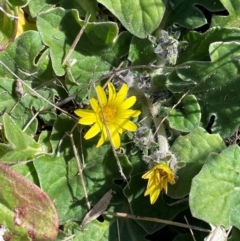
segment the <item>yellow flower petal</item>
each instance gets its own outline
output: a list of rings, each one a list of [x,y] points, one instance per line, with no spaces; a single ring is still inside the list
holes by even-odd
[[[101,107],[105,106],[107,103],[107,98],[103,88],[101,86],[97,86],[96,89],[97,94],[100,104]]]
[[[137,129],[136,123],[135,125],[132,121],[130,121],[127,119],[119,119],[115,121],[117,122],[116,123],[124,129],[130,131],[136,131]]]
[[[125,130],[120,126],[118,125],[120,124],[114,123],[111,124],[114,125],[115,130],[120,134],[122,134]]]
[[[109,104],[113,102],[116,97],[116,92],[115,88],[111,82],[109,82],[108,85],[109,94],[108,98],[108,102]]]
[[[157,189],[154,189],[151,196],[150,197],[150,203],[153,204],[155,203],[160,193],[161,188],[160,190],[160,188],[155,188]]]
[[[118,149],[120,146],[120,137],[118,131],[115,127],[114,125],[110,125],[108,126],[112,143],[115,149]]]
[[[155,191],[156,187],[155,185],[148,185],[148,187],[145,192],[144,195],[145,196],[149,195],[152,196],[152,195]]]
[[[132,96],[130,97],[123,102],[122,103],[118,108],[119,111],[128,109],[134,105],[136,101],[136,97],[134,96]]]
[[[79,121],[79,124],[86,125],[91,125],[95,123],[96,121],[96,116],[94,115],[89,115],[89,116],[81,118]]]
[[[121,88],[118,93],[117,92],[116,99],[114,101],[114,105],[118,106],[119,105],[124,101],[127,95],[128,89],[128,88],[127,84],[123,84]]]
[[[99,110],[99,106],[98,102],[95,98],[91,98],[90,100],[90,104],[94,112],[98,112]]]
[[[140,115],[141,113],[141,111],[135,110],[133,111],[136,113],[133,113],[132,117],[136,117]]]
[[[102,145],[104,145],[102,144],[106,141],[107,137],[107,134],[106,129],[107,128],[103,127],[101,136],[98,142],[96,147],[98,148],[99,147]]]
[[[162,180],[162,189],[166,190],[165,191],[166,194],[168,190],[168,184],[166,183],[168,183],[167,179],[163,179],[165,180]]]
[[[137,110],[127,109],[129,110],[122,110],[117,112],[116,118],[128,119],[129,118],[134,116],[134,117],[138,116],[141,112]]]
[[[84,117],[91,116],[95,115],[95,114],[92,110],[84,109],[78,109],[74,111],[75,114],[80,117]]]
[[[120,128],[117,129],[117,130],[119,134],[122,134],[124,131],[124,129]]]
[[[151,175],[152,177],[153,173],[152,170],[150,170],[147,172],[143,175],[142,174],[142,179],[149,179]]]
[[[96,122],[88,131],[84,136],[85,139],[87,140],[95,136],[100,132],[100,128],[98,124]]]
[[[155,185],[159,185],[159,184],[161,180],[161,176],[160,175],[161,171],[156,170],[155,172],[154,170],[154,178],[153,176],[155,183]]]

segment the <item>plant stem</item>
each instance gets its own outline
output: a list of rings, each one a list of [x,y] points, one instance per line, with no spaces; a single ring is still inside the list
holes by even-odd
[[[156,104],[152,104],[148,107],[150,107],[150,111],[153,118],[154,123],[156,130],[155,134],[157,135],[157,138],[159,146],[159,151],[165,153],[167,153],[169,150],[169,146],[168,141],[166,136],[165,127],[163,123],[163,120],[161,116],[159,116],[159,114],[160,104],[158,103]]]

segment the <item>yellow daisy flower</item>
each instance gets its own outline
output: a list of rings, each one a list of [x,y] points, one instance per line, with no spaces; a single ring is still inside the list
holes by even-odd
[[[90,103],[92,110],[86,109],[79,109],[75,110],[75,114],[82,118],[79,119],[79,123],[83,125],[92,125],[84,137],[86,140],[91,138],[95,136],[101,131],[101,136],[97,144],[97,147],[100,147],[108,138],[109,135],[112,143],[115,149],[118,149],[120,146],[120,135],[125,131],[136,131],[138,126],[128,119],[132,117],[137,117],[141,112],[137,110],[128,109],[133,106],[136,101],[136,97],[132,96],[126,99],[128,88],[127,84],[123,84],[121,88],[117,94],[116,89],[112,83],[108,83],[108,99],[104,90],[101,86],[96,86],[97,99],[93,98],[90,99]]]
[[[170,168],[168,164],[164,162],[160,162],[152,168],[141,177],[144,179],[148,179],[148,180],[147,188],[144,194],[144,196],[150,195],[150,203],[153,204],[155,203],[162,189],[164,189],[167,194],[168,182],[171,184],[175,184],[175,175],[174,171]]]

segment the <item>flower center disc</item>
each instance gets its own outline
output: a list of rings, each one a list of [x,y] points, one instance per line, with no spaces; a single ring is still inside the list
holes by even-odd
[[[115,114],[116,112],[116,108],[112,107],[109,107],[107,106],[103,108],[101,112],[100,110],[100,118],[103,123],[106,121],[108,123],[110,123],[114,121]]]

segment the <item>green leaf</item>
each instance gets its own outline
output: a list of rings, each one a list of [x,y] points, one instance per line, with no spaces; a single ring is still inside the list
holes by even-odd
[[[6,148],[12,147],[10,148],[12,149],[7,152],[3,153],[2,159],[3,158],[5,162],[6,161],[8,160],[15,161],[27,160],[36,156],[43,153],[46,149],[36,142],[33,138],[29,136],[20,129],[16,124],[9,116],[6,112],[3,116],[3,121],[4,131],[7,141],[8,139],[9,145],[4,148],[8,147]],[[2,148],[5,146],[2,143]]]
[[[91,15],[90,22],[91,20],[91,22],[96,20],[96,14],[99,14],[99,10],[97,1],[95,0],[75,0],[71,1],[67,0],[61,0],[61,6],[66,9],[77,9],[81,17],[87,18],[90,13]]]
[[[87,241],[92,239],[93,240],[101,241],[116,240],[116,238],[119,238],[119,231],[118,227],[121,227],[120,239],[125,240],[137,241],[140,240],[142,241],[149,240],[144,238],[147,234],[135,221],[131,219],[125,218],[112,217],[111,215],[103,215],[104,222],[100,223],[100,222],[96,220],[90,223],[86,226],[86,230],[84,230],[84,233],[76,230],[76,236],[74,240],[76,241],[80,240]],[[120,205],[115,206],[114,208],[110,208],[109,212],[118,212],[126,214],[130,213],[130,211],[128,203],[126,201]]]
[[[141,39],[134,37],[133,36],[130,47],[128,59],[132,62],[132,65],[141,65],[153,63],[156,59],[156,54],[154,53],[154,49],[153,45],[150,41],[149,39]]]
[[[49,1],[43,0],[31,0],[28,5],[31,16],[34,18],[41,12],[47,11],[48,10],[52,8],[58,3],[59,3],[59,0],[47,0]]]
[[[56,110],[50,110],[52,108],[46,99],[50,102],[53,102],[56,94],[63,98],[66,96],[66,92],[62,86],[61,80],[57,79],[54,79],[55,76],[53,72],[48,54],[49,54],[48,50],[42,51],[45,47],[42,43],[38,32],[34,31],[28,31],[20,36],[11,44],[8,47],[5,51],[0,52],[0,76],[0,100],[1,104],[0,111],[5,111],[11,114],[20,128],[24,128],[29,122],[31,119],[31,122],[26,131],[29,134],[35,134],[37,127],[37,122],[36,118],[32,119],[35,111],[40,111],[39,115],[44,119],[52,113],[54,114]],[[27,87],[23,85],[23,97],[19,100],[16,94],[16,82],[19,77],[26,84],[40,94],[45,100],[43,100]],[[50,120],[48,117],[48,123],[53,121],[53,115]],[[49,107],[51,107],[47,112],[43,111]]]
[[[192,130],[199,125],[201,117],[201,112],[200,107],[196,98],[194,95],[188,95],[184,97],[179,105],[171,111],[168,117],[168,120],[171,128],[184,132],[188,132]]]
[[[29,136],[20,129],[9,116],[6,112],[3,117],[3,123],[4,127],[5,135],[10,144],[15,148],[24,149],[28,147],[37,148],[40,146]]]
[[[45,150],[46,153],[51,153],[52,149],[51,143],[50,142],[50,138],[51,132],[46,131],[42,131],[39,136],[38,139],[38,144],[42,145],[42,149]]]
[[[34,183],[35,185],[39,186],[39,182],[35,168],[33,164],[33,162],[23,161],[21,162],[19,162],[15,165],[11,166],[14,170],[26,178],[30,181]]]
[[[125,31],[124,31],[119,34],[117,39],[116,39],[112,48],[112,50],[118,59],[122,58],[121,59],[125,57],[125,59],[129,51],[129,46],[131,42],[132,38],[132,36],[129,32]]]
[[[39,180],[40,186],[49,196],[54,201],[58,214],[61,224],[63,224],[70,219],[79,220],[81,211],[81,209],[85,207],[85,201],[83,198],[83,193],[77,172],[76,166],[73,160],[68,166],[63,157],[45,156],[41,156],[35,160],[34,164],[37,174]]]
[[[191,183],[192,178],[200,171],[202,166],[205,162],[208,155],[212,152],[220,153],[225,147],[224,143],[220,136],[216,134],[212,135],[209,134],[203,129],[199,127],[190,132],[188,135],[178,137],[170,149],[177,158],[178,161],[185,162],[186,165],[177,171],[178,178],[175,185],[169,185],[168,195],[173,198],[182,198],[189,194]]]
[[[23,7],[27,5],[29,5],[27,4],[31,1],[29,0],[7,0],[7,2],[13,6],[18,7]]]
[[[10,230],[5,233],[5,238],[9,237],[12,240],[46,240],[53,239],[57,236],[58,230],[58,216],[53,203],[49,198],[42,190],[27,179],[5,165],[0,164],[0,181],[1,185],[0,200],[0,208],[1,216],[4,217],[1,221],[1,225]]]
[[[231,235],[229,239],[227,240],[230,241],[235,241],[239,239],[240,237],[240,230],[234,227],[231,229]]]
[[[60,8],[55,8],[55,9],[39,14],[37,21],[37,25],[43,41],[49,48],[54,71],[58,76],[62,76],[67,72],[66,80],[68,89],[71,95],[81,91],[80,95],[84,98],[87,94],[86,88],[87,89],[90,81],[94,78],[98,78],[107,73],[115,66],[120,64],[122,56],[127,55],[129,40],[130,42],[129,34],[121,34],[118,39],[118,29],[116,23],[89,23],[86,28],[70,58],[67,67],[62,65],[63,60],[69,50],[77,35],[84,23],[84,21],[79,20],[77,11],[73,10],[64,10]],[[120,48],[123,44],[124,40],[124,48]],[[74,64],[71,63],[76,60]]]
[[[207,20],[204,15],[202,11],[196,6],[198,4],[202,6],[212,12],[216,12],[219,11],[224,10],[224,8],[219,0],[214,1],[202,0],[201,1],[197,0],[181,0],[183,1],[175,0],[171,0],[169,3],[170,5],[165,15],[166,17],[166,26],[170,26],[174,24],[178,24],[186,28],[193,29],[200,27],[206,24],[207,24]]]
[[[159,25],[163,17],[165,10],[166,0],[131,0],[127,1],[119,0],[98,0],[98,2],[102,4],[117,17],[125,28],[131,33],[136,36],[140,38],[144,38],[148,35],[152,33]]]
[[[228,16],[214,16],[212,20],[211,26],[231,27],[234,27],[238,28],[239,27],[239,23],[238,25],[240,19],[239,15],[240,7],[240,3],[237,1],[224,0],[220,0],[223,6],[224,6],[228,13]]]
[[[102,222],[102,223],[96,220],[94,220],[94,221],[89,224],[88,223],[87,229],[84,233],[79,230],[76,230],[76,235],[73,240],[74,241],[82,240],[83,241],[93,240],[100,241],[105,241],[109,240],[109,230],[110,222],[106,220],[107,221]]]
[[[64,75],[66,71],[64,66],[62,66],[62,61],[76,37],[84,22],[79,20],[78,17],[77,11],[73,10],[64,10],[60,8],[57,8],[40,14],[37,19],[37,25],[40,33],[45,44],[50,47],[50,53],[53,64],[53,68],[58,76]],[[76,46],[75,50],[71,56],[71,60],[75,59],[82,63],[77,63],[78,67],[78,73],[83,72],[81,75],[81,79],[86,79],[86,72],[90,71],[92,74],[97,62],[101,65],[96,70],[96,75],[100,71],[107,71],[111,65],[106,62],[114,57],[107,50],[109,44],[112,44],[113,39],[115,38],[118,30],[116,24],[110,23],[89,23],[77,46]],[[80,77],[75,78],[76,83]],[[73,71],[75,65],[70,69]],[[68,28],[70,24],[72,28]],[[81,66],[81,72],[79,69]]]
[[[178,69],[170,74],[167,85],[170,90],[174,92],[185,92],[188,88],[196,97],[200,105],[201,106],[204,126],[207,126],[211,117],[215,117],[215,120],[211,128],[212,133],[219,133],[224,137],[228,137],[232,135],[239,126],[240,118],[240,109],[239,104],[240,98],[237,87],[240,74],[240,63],[238,59],[240,54],[240,43],[236,42],[215,42],[210,45],[209,50],[211,61],[194,61],[184,63],[190,67],[187,69]]]
[[[33,162],[37,173],[41,188],[54,200],[59,216],[61,224],[63,224],[70,219],[77,220],[82,220],[87,212],[86,203],[81,181],[78,173],[79,173],[73,151],[73,147],[70,138],[66,133],[70,131],[75,124],[75,121],[64,115],[60,115],[56,121],[51,136],[51,143],[53,148],[53,152],[58,156],[52,155],[45,155],[38,158]],[[114,183],[115,179],[122,179],[120,175],[116,161],[114,158],[112,153],[109,149],[109,145],[104,145],[100,148],[96,148],[97,139],[86,141],[82,139],[77,127],[72,134],[75,146],[81,163],[85,162],[85,167],[83,171],[83,175],[88,196],[91,205],[95,205],[105,193],[111,189],[117,193],[112,200],[113,203],[121,203],[124,198],[122,194],[122,188],[118,185]],[[126,167],[123,167],[123,172],[127,174],[131,172],[132,167],[127,163]]]
[[[238,218],[240,214],[239,210],[240,196],[239,188],[240,186],[240,177],[239,173],[240,167],[240,150],[239,146],[233,145],[224,150],[219,154],[213,153],[209,155],[205,164],[200,172],[193,180],[189,198],[191,211],[194,216],[216,226],[221,225],[227,228],[232,225],[240,229],[240,222]]]
[[[172,240],[175,241],[192,241],[192,235],[190,234],[179,234]]]
[[[12,149],[11,145],[3,143],[0,143],[0,157],[1,157],[9,152],[13,151],[13,147]]]
[[[238,28],[224,28],[216,26],[216,27],[211,28],[207,31],[205,33],[201,33],[194,31],[192,31],[183,36],[183,41],[187,41],[188,42],[188,46],[182,52],[179,56],[178,61],[178,63],[183,63],[190,60],[193,61],[208,61],[210,60],[209,53],[209,48],[210,44],[211,44],[218,41],[224,42],[239,41],[240,35],[240,29]]]

